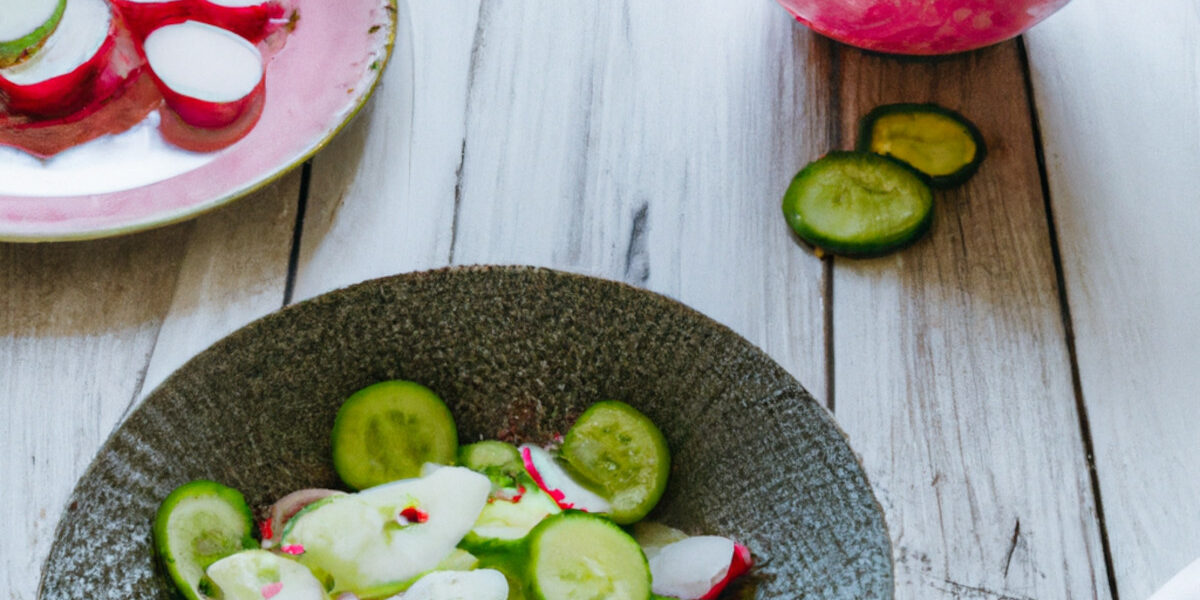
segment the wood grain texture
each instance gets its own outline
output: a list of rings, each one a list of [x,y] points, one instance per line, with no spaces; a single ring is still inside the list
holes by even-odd
[[[34,600],[40,570],[66,499],[96,451],[137,395],[171,291],[191,225],[184,225],[118,239],[83,243],[23,246],[0,244],[0,390],[0,481],[5,482],[0,498],[0,520],[8,529],[0,539],[0,596],[8,600]]]
[[[1043,135],[1053,210],[1074,331],[1083,399],[1090,419],[1095,458],[1119,594],[1123,599],[1145,598],[1200,554],[1200,432],[1200,322],[1196,311],[1200,300],[1200,130],[1200,5],[1191,0],[1155,2],[1153,10],[1133,11],[1117,0],[1073,3],[1028,36],[1032,78]]]
[[[145,374],[141,397],[150,393],[172,372],[193,356],[221,338],[253,320],[280,308],[283,303],[300,190],[301,172],[297,170],[259,192],[197,219],[180,264],[177,281]]]
[[[1012,42],[977,53],[932,61],[901,60],[842,49],[840,74],[843,145],[851,146],[858,118],[880,103],[932,101],[964,113],[979,125],[991,152],[979,172],[964,188],[936,194],[936,221],[928,236],[911,248],[878,260],[835,260],[833,315],[836,412],[860,454],[885,508],[894,543],[898,599],[963,598],[1109,598],[1105,566],[1077,416],[1068,355],[1018,47]]]
[[[730,326],[770,352],[819,397],[824,397],[821,264],[791,242],[779,213],[779,198],[793,172],[828,145],[825,107],[806,62],[822,60],[811,35],[792,26],[779,7],[766,3],[743,6],[720,1],[696,2],[685,12],[664,3],[409,3],[414,61],[412,115],[405,121],[402,60],[399,53],[364,126],[317,161],[305,229],[297,298],[370,276],[449,264],[510,263],[546,266],[622,280],[674,296]],[[388,158],[385,148],[402,146],[405,122],[411,122],[409,163]]]

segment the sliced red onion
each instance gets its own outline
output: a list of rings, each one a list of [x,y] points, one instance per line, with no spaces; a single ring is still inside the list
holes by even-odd
[[[186,124],[203,128],[219,128],[235,123],[265,92],[265,68],[261,53],[253,44],[238,35],[217,27],[195,21],[186,21],[157,28],[146,37],[143,49],[152,74],[167,104]]]

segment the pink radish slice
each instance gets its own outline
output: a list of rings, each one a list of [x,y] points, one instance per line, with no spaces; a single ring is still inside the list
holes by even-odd
[[[274,0],[194,0],[191,18],[220,27],[238,34],[254,43],[261,41],[269,32],[269,24],[272,19],[281,19],[284,15],[283,5]]]
[[[525,468],[537,485],[551,497],[564,510],[572,508],[594,513],[607,513],[611,511],[611,506],[606,500],[574,481],[566,471],[558,464],[550,453],[539,447],[531,445],[522,445],[520,450]]]
[[[272,533],[268,536],[264,535],[262,542],[263,548],[270,548],[278,542],[288,521],[301,510],[310,504],[331,496],[344,494],[344,492],[329,489],[309,488],[293,492],[277,500],[268,511],[268,525],[264,528]]]
[[[188,16],[191,0],[110,0],[121,15],[127,27],[138,41],[143,40],[148,33],[167,22],[184,19]]]
[[[38,117],[54,117],[72,113],[89,104],[103,99],[97,94],[112,93],[119,86],[112,83],[123,83],[123,75],[114,72],[104,85],[93,85],[98,77],[107,70],[109,61],[117,40],[117,31],[111,10],[104,0],[71,0],[67,5],[58,27],[36,54],[20,64],[0,70],[0,96],[10,111]]]
[[[696,536],[666,545],[648,559],[652,578],[652,589],[655,594],[688,600],[698,600],[705,597],[719,584],[725,580],[731,568],[734,554],[734,543],[727,538],[715,536]]]
[[[702,600],[715,600],[729,583],[749,571],[753,564],[753,560],[749,548],[743,545],[735,543],[731,564],[724,579],[719,582],[706,594],[699,599]]]
[[[149,34],[142,46],[152,74],[167,104],[186,124],[203,128],[220,128],[237,121],[265,91],[263,58],[257,48],[242,37],[218,27],[194,21],[187,21],[160,27]]]

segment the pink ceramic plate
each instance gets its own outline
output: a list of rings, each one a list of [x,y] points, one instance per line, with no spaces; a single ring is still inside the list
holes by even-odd
[[[165,144],[157,131],[157,114],[127,132],[92,141],[42,161],[12,148],[0,147],[0,241],[43,241],[88,239],[122,234],[184,220],[256,190],[293,169],[322,147],[359,109],[371,93],[390,54],[396,30],[396,0],[293,0],[300,17],[284,48],[267,64],[266,103],[261,119],[249,135],[223,151],[201,154],[186,152]]]

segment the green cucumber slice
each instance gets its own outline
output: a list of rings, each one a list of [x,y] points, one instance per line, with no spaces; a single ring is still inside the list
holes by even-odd
[[[241,493],[234,489],[209,480],[196,480],[178,487],[167,496],[158,509],[153,531],[157,553],[166,570],[183,596],[189,600],[201,600],[205,597],[200,590],[202,583],[209,584],[205,577],[206,569],[219,560],[256,545],[252,536],[253,516]]]
[[[530,533],[528,576],[532,597],[541,600],[593,599],[598,600],[648,600],[651,595],[651,577],[647,561],[636,541],[609,519],[587,513],[571,510],[546,519]]]
[[[797,174],[784,195],[782,206],[785,219],[799,237],[816,248],[848,256],[872,256],[887,253],[914,241],[929,228],[933,217],[933,197],[929,186],[912,170],[899,162],[874,154],[862,152],[833,152],[808,165]]]
[[[616,523],[627,524],[638,521],[652,510],[665,490],[670,469],[670,455],[664,436],[651,420],[629,405],[618,401],[603,401],[593,405],[581,415],[565,436],[561,454],[574,471],[596,487],[598,492],[613,506],[610,515]]]
[[[561,512],[556,502],[547,494],[530,481],[524,485],[525,491],[516,502],[497,498],[490,499],[473,526],[458,546],[476,554],[504,552],[519,552],[523,541],[533,528],[547,517]]]
[[[986,155],[986,146],[978,128],[961,114],[934,104],[901,103],[880,106],[872,110],[860,122],[857,150],[892,157],[905,163],[928,176],[931,185],[936,188],[952,187],[965,182],[975,173]]]
[[[487,440],[460,447],[458,453],[458,464],[488,476],[498,487],[515,487],[517,478],[524,474],[523,463],[518,449],[514,445],[494,440]]]
[[[0,0],[0,44],[0,68],[6,68],[20,62],[38,50],[56,30],[66,9],[67,0]]]
[[[397,380],[378,383],[356,392],[340,408],[333,427],[332,438],[333,460],[336,472],[349,487],[364,489],[392,481],[418,477],[424,463],[454,464],[457,457],[457,434],[454,419],[442,400],[428,388],[414,382]]]
[[[276,600],[326,600],[325,591],[320,581],[303,565],[265,550],[247,550],[229,556],[214,563],[207,569],[207,575],[220,592],[207,595],[224,600],[262,600],[267,597]]]

